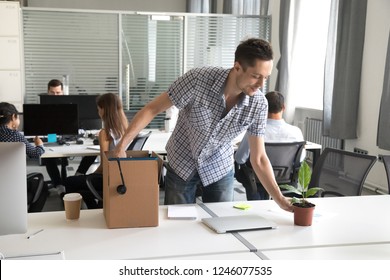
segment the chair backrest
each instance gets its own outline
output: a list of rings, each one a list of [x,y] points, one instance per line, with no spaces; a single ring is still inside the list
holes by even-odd
[[[265,147],[267,155],[271,163],[275,176],[275,178],[278,184],[295,184],[297,180],[298,173],[300,165],[301,165],[300,160],[303,149],[306,142],[302,141],[300,142],[282,142],[272,143],[266,142]]]
[[[387,177],[388,185],[388,192],[390,195],[390,155],[382,155],[383,162],[384,164]]]
[[[42,173],[35,172],[27,174],[27,206],[28,212],[41,212],[43,208],[46,201],[47,195],[47,186],[45,186],[44,177]]]
[[[147,132],[149,133],[142,134],[138,134],[133,140],[130,144],[127,150],[133,150],[137,151],[142,150],[142,149],[150,135],[151,135],[152,131]]]
[[[361,195],[364,182],[370,170],[376,161],[376,156],[366,155],[356,153],[338,149],[330,148],[325,148],[314,168],[310,184],[310,187],[319,187],[324,189],[320,196],[356,196]]]

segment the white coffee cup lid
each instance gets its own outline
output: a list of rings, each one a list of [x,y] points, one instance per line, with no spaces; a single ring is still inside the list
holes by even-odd
[[[75,201],[81,199],[82,197],[80,193],[67,193],[69,194],[65,194],[63,198],[63,200],[70,201]]]

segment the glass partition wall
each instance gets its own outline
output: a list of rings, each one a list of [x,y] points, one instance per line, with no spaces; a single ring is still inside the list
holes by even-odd
[[[47,82],[52,79],[60,79],[64,76],[69,77],[69,94],[102,94],[108,92],[118,93],[122,99],[126,113],[131,116],[154,97],[165,91],[175,79],[193,67],[209,65],[225,67],[232,67],[234,62],[234,51],[239,42],[248,37],[259,37],[270,41],[271,20],[270,16],[244,16],[205,14],[157,14],[149,13],[72,10],[43,10],[31,8],[23,8],[23,25],[25,84],[25,103],[39,103],[38,95],[47,91]],[[150,124],[149,128],[158,128],[163,127],[164,114],[160,115]]]

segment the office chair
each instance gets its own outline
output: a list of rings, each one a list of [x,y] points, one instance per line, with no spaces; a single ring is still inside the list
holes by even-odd
[[[43,174],[35,172],[27,174],[27,208],[29,213],[36,212],[41,212],[45,204],[48,195],[48,191],[47,184],[45,183]]]
[[[321,197],[330,196],[357,196],[361,195],[364,182],[370,170],[376,161],[376,156],[366,155],[356,153],[338,149],[330,148],[325,148],[313,170],[309,187],[319,187],[325,189],[321,193]]]
[[[388,192],[390,195],[390,155],[382,155],[383,162],[384,164],[387,177],[388,183]]]
[[[97,208],[101,208],[103,204],[102,190],[103,174],[90,174],[86,176],[86,183],[88,187],[88,188],[93,195],[95,200],[97,201]],[[149,133],[142,134],[138,134],[129,145],[127,150],[131,150],[138,151],[142,150],[142,149],[152,132],[152,131],[147,132]],[[98,189],[100,190],[97,190],[96,186],[100,185]],[[90,195],[88,194],[83,194],[86,195]]]
[[[130,144],[127,150],[132,150],[137,151],[142,150],[142,149],[152,132],[152,131],[147,132],[149,133],[141,134],[137,134],[139,135],[135,138],[133,140]]]
[[[275,178],[278,184],[285,184],[296,185],[300,164],[301,166],[300,160],[303,149],[306,142],[302,141],[300,142],[289,142],[265,143],[265,147],[267,155],[271,163],[274,172]],[[257,186],[260,182],[255,173],[251,165],[250,160],[248,160],[245,164],[239,165],[235,164],[236,172],[236,177],[237,181],[241,182],[246,189],[246,191],[253,194],[257,192]],[[283,190],[284,195],[288,195],[289,193]],[[267,194],[265,198],[269,197]]]

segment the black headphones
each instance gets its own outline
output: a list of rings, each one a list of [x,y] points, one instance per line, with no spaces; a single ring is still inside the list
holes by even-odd
[[[121,195],[124,195],[126,193],[127,189],[126,185],[125,184],[122,171],[120,163],[119,158],[116,159],[119,169],[122,182],[123,183],[117,186],[117,193]]]

